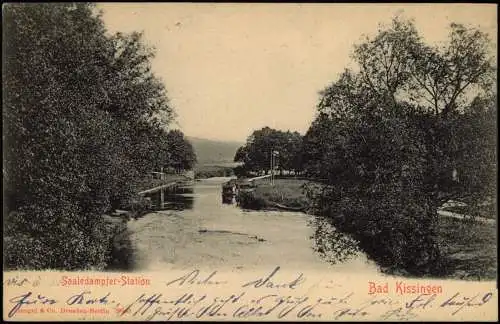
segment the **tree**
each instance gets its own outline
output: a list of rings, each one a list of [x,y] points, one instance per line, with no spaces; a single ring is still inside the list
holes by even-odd
[[[321,179],[326,177],[322,172],[323,170],[321,166],[325,161],[324,161],[328,143],[330,142],[329,132],[334,130],[336,126],[331,125],[331,121],[325,113],[319,113],[306,133],[303,139],[303,152],[302,154],[303,164],[306,174],[317,179]]]
[[[493,126],[483,118],[494,117],[492,100],[482,100],[490,90],[492,63],[487,51],[489,45],[485,33],[456,24],[451,24],[450,42],[440,49],[425,44],[411,21],[406,21],[396,17],[390,26],[380,29],[377,35],[355,46],[353,58],[359,65],[359,72],[343,71],[338,80],[322,90],[317,116],[304,138],[304,159],[306,172],[324,182],[323,188],[313,196],[318,212],[328,216],[337,228],[352,233],[369,253],[384,265],[393,266],[418,274],[442,270],[439,247],[435,239],[437,208],[448,199],[465,195],[485,198],[485,187],[491,196],[491,179],[496,149],[492,131]],[[464,178],[458,182],[452,179],[452,170],[458,170]],[[478,97],[471,102],[474,90]]]
[[[244,162],[244,168],[248,171],[265,171],[269,172],[271,167],[271,151],[278,151],[279,153],[275,160],[275,165],[280,171],[287,170],[302,170],[301,152],[302,136],[297,132],[285,132],[265,127],[259,130],[255,130],[248,138],[246,144],[238,149],[234,158],[234,162]]]
[[[432,46],[425,44],[416,29],[412,20],[406,20],[397,16],[392,21],[391,26],[381,26],[377,35],[373,38],[367,37],[364,42],[355,46],[353,58],[360,66],[360,77],[370,91],[379,96],[386,96],[394,100],[398,97],[403,100],[409,100],[428,107],[436,114],[446,114],[453,110],[462,109],[469,104],[473,98],[471,92],[490,91],[493,82],[495,70],[488,35],[480,30],[455,23],[450,24],[449,41],[441,46]]]
[[[314,198],[318,213],[328,216],[336,228],[347,232],[354,236],[365,250],[382,265],[388,267],[402,268],[414,274],[439,270],[439,251],[434,241],[434,234],[437,214],[425,189],[425,157],[427,153],[422,132],[407,114],[405,104],[395,104],[388,96],[385,103],[380,97],[377,101],[359,91],[356,96],[341,96],[339,102],[331,101],[332,109],[347,102],[357,105],[347,114],[332,114],[320,113],[306,135],[304,146],[308,173],[320,179],[324,186]]]
[[[153,56],[152,50],[143,45],[140,34],[106,36],[103,22],[92,4],[11,4],[4,6],[4,97],[3,108],[4,171],[6,230],[11,236],[5,240],[6,267],[37,269],[72,269],[103,268],[109,258],[110,244],[109,231],[102,216],[133,195],[135,182],[154,166],[156,157],[151,152],[161,135],[158,129],[162,122],[169,122],[173,116],[164,87],[151,72],[150,61]]]
[[[247,149],[249,148],[245,145],[238,148],[236,154],[235,152],[234,162],[241,162],[246,163],[248,160],[248,154]]]
[[[170,155],[170,165],[179,172],[183,170],[191,169],[196,162],[196,156],[193,148],[190,142],[185,138],[183,133],[179,130],[170,130],[167,135],[168,151]]]
[[[413,63],[413,57],[411,54],[417,51],[415,48],[420,43],[420,38],[412,21],[406,21],[396,16],[389,27],[380,28],[378,34],[372,39],[367,36],[365,42],[355,46],[354,54],[354,58],[361,68],[360,77],[368,88],[375,94],[379,96],[386,97],[394,101],[396,93],[408,80],[410,76],[409,71]]]
[[[411,54],[414,62],[409,70],[412,83],[409,88],[415,96],[421,98],[431,106],[436,114],[441,113],[445,115],[454,110],[461,110],[471,102],[471,92],[487,92],[491,86],[492,79],[495,72],[489,47],[489,39],[487,35],[479,30],[466,27],[460,24],[452,23],[450,26],[449,43],[439,47],[433,47],[420,43],[416,45],[416,49]]]
[[[488,97],[476,97],[466,109],[464,114],[458,116],[456,123],[456,146],[454,150],[455,156],[453,167],[457,170],[457,178],[452,198],[460,198],[470,205],[470,209],[473,213],[479,209],[479,204],[489,201],[493,201],[496,194],[497,165],[496,161],[497,149],[497,107],[496,98]]]
[[[296,173],[301,172],[303,168],[302,161],[302,145],[303,139],[301,134],[297,132],[293,132],[287,131],[285,134],[286,141],[284,146],[283,153],[280,157],[282,169],[287,170],[292,170]]]

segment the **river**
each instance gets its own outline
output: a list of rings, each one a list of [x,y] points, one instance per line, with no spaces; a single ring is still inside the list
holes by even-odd
[[[171,204],[164,209],[153,212],[128,222],[129,237],[132,249],[130,256],[133,260],[133,271],[160,271],[166,269],[208,268],[231,269],[248,269],[269,268],[278,265],[289,268],[342,271],[351,273],[356,272],[375,273],[379,270],[363,253],[357,252],[341,262],[332,263],[315,250],[313,216],[298,212],[264,211],[251,211],[243,210],[233,204],[223,204],[221,194],[221,185],[230,178],[212,178],[198,181],[189,186],[177,188],[175,195],[165,197]]]

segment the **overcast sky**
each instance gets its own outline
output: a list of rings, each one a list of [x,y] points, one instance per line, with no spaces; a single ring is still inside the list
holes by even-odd
[[[304,133],[314,117],[319,91],[336,78],[342,70],[352,64],[349,56],[355,43],[360,41],[363,34],[375,34],[379,23],[390,23],[391,18],[398,13],[414,19],[420,34],[430,42],[445,41],[450,22],[470,24],[490,33],[496,42],[497,24],[497,5],[441,4],[432,5],[352,4],[224,4],[156,3],[102,3],[97,6],[104,10],[104,20],[110,32],[143,31],[148,44],[156,48],[156,57],[153,62],[154,73],[163,80],[177,115],[178,126],[186,135],[213,139],[243,141],[254,130],[265,126]]]

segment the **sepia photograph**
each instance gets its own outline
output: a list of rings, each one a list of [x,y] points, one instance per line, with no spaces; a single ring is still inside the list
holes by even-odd
[[[108,312],[111,307],[128,320],[270,320],[406,320],[419,319],[435,303],[451,321],[467,309],[498,319],[497,292],[497,8],[495,4],[231,3],[40,3],[3,3],[2,36],[3,257],[4,319],[48,319],[58,315],[115,320]],[[367,306],[326,310],[333,305],[320,295],[291,301],[298,287],[321,277],[342,278],[337,284],[357,281],[354,296],[402,296],[410,298],[405,309],[370,310],[395,303],[378,299]],[[167,310],[167,304],[201,305],[206,297],[193,297],[232,281],[233,275],[243,281],[223,288],[232,293],[199,310]],[[199,290],[172,303],[164,289],[184,289],[188,284]],[[241,305],[248,288],[257,293],[259,286],[277,294],[255,295],[249,306]],[[470,296],[446,287],[448,283],[483,289]],[[57,291],[73,293],[60,298],[47,292]],[[89,286],[110,293],[95,296]],[[34,291],[46,284],[50,287],[45,293]],[[120,303],[114,295],[131,297]],[[264,298],[269,307],[257,306]]]

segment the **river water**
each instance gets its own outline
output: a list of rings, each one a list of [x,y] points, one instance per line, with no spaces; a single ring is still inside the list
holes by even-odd
[[[128,223],[129,238],[131,242],[132,271],[160,271],[165,269],[210,268],[241,270],[264,268],[268,269],[278,265],[288,268],[323,270],[332,270],[353,273],[378,273],[376,265],[367,259],[365,254],[358,252],[348,253],[350,257],[336,260],[334,255],[327,258],[316,251],[317,246],[315,238],[314,216],[298,212],[264,211],[252,211],[242,210],[234,204],[223,203],[221,195],[221,185],[230,178],[211,178],[198,181],[188,186],[177,188],[174,194],[164,196],[167,203],[163,209],[145,215]],[[326,261],[333,258],[334,263]],[[348,248],[340,247],[343,252]]]

